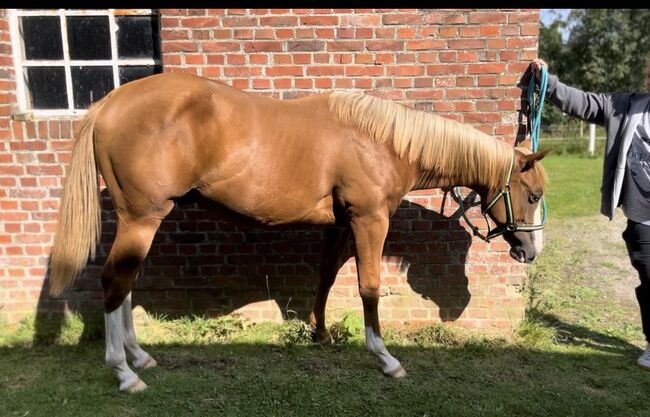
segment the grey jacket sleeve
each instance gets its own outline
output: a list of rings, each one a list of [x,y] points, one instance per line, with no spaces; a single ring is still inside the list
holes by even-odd
[[[564,112],[570,115],[595,124],[604,125],[608,113],[612,112],[612,96],[609,94],[600,94],[583,91],[566,85],[560,82],[556,75],[548,74],[547,96],[550,101]]]

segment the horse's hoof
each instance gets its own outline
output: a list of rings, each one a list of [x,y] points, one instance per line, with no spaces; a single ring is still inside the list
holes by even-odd
[[[401,365],[398,366],[398,367],[393,370],[385,372],[383,373],[386,375],[397,379],[406,377],[407,375],[406,371],[405,371]]]
[[[313,334],[313,342],[322,345],[329,345],[333,344],[333,340],[329,332],[326,331],[322,332],[314,331]]]
[[[132,394],[144,391],[148,388],[147,384],[138,378],[135,382],[123,390],[122,391],[122,392],[130,394]]]
[[[316,343],[320,344],[321,345],[331,345],[333,344],[333,340],[330,334],[329,333],[324,335],[318,336],[316,336]]]
[[[158,365],[156,360],[153,357],[149,356],[149,357],[146,361],[141,364],[134,362],[133,365],[135,368],[142,369],[147,369],[156,367]]]

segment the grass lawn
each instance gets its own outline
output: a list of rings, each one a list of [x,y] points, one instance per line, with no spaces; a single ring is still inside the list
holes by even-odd
[[[620,339],[577,327],[571,330],[585,338],[553,342],[548,328],[527,327],[530,335],[510,341],[482,338],[478,335],[447,334],[436,325],[415,335],[394,331],[386,336],[388,347],[410,373],[406,379],[394,380],[382,376],[373,357],[366,353],[360,337],[332,346],[313,346],[303,341],[288,346],[278,338],[283,328],[272,324],[256,325],[220,341],[202,339],[203,320],[197,319],[191,332],[198,335],[191,344],[173,337],[165,343],[150,343],[156,338],[144,334],[145,347],[159,360],[159,367],[139,372],[141,376],[151,387],[138,395],[119,394],[112,376],[103,363],[103,344],[97,341],[74,345],[28,346],[14,345],[0,348],[0,415],[7,416],[177,416],[181,415],[268,416],[435,416],[640,416],[647,415],[647,394],[650,389],[650,377],[633,365],[634,348]]]
[[[137,395],[119,395],[113,376],[105,366],[101,323],[89,324],[82,339],[83,323],[73,319],[56,336],[55,344],[33,344],[34,322],[26,320],[18,330],[0,328],[0,416],[175,416],[188,415],[239,416],[650,416],[650,374],[634,364],[643,343],[633,290],[637,279],[630,267],[620,233],[625,222],[621,213],[613,223],[597,213],[601,160],[564,155],[550,156],[543,161],[552,182],[547,194],[549,212],[544,251],[530,268],[526,293],[529,303],[527,318],[515,335],[505,339],[485,337],[479,333],[435,325],[417,331],[396,328],[385,331],[387,348],[400,359],[409,376],[398,381],[381,376],[375,358],[365,351],[357,317],[334,325],[339,342],[331,346],[310,345],[304,325],[296,322],[248,324],[236,318],[214,319],[190,318],[171,320],[151,318],[139,326],[140,342],[159,361],[159,367],[138,372],[150,389]]]
[[[549,183],[546,198],[550,216],[557,218],[573,218],[598,214],[600,205],[600,189],[603,158],[591,158],[572,154],[556,155],[552,153],[543,159],[542,163],[549,175]]]

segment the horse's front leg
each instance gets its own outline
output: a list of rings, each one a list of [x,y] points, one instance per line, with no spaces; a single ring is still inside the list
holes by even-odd
[[[343,263],[343,254],[347,241],[349,240],[350,232],[348,228],[327,228],[325,234],[320,269],[320,278],[310,319],[311,324],[315,327],[315,338],[317,343],[326,344],[332,343],[331,336],[326,328],[325,315],[326,304],[329,292],[336,278],[338,271]]]
[[[381,337],[378,313],[378,306],[380,290],[380,280],[381,256],[384,243],[387,234],[389,222],[387,214],[378,213],[352,219],[352,231],[354,235],[356,250],[356,260],[359,284],[359,291],[363,302],[366,342],[367,349],[378,357],[383,373],[396,378],[405,377],[406,373],[399,361],[388,352]]]

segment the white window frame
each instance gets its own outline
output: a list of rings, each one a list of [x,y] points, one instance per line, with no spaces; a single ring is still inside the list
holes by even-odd
[[[162,65],[161,59],[148,59],[118,58],[117,49],[117,34],[118,28],[115,17],[131,15],[154,15],[153,10],[149,9],[115,9],[81,10],[59,9],[34,10],[10,9],[10,31],[12,42],[16,80],[17,108],[14,114],[29,114],[37,118],[44,118],[56,116],[78,116],[86,113],[88,109],[75,109],[72,82],[71,67],[78,66],[112,66],[114,88],[120,87],[119,70],[119,65]],[[70,59],[67,34],[67,16],[109,16],[109,25],[111,56],[111,60],[76,60]],[[19,18],[24,16],[56,16],[60,17],[63,54],[63,60],[25,60],[24,43],[19,28]],[[24,74],[24,68],[38,66],[53,66],[64,67],[65,73],[68,102],[68,109],[30,109],[27,85]]]

